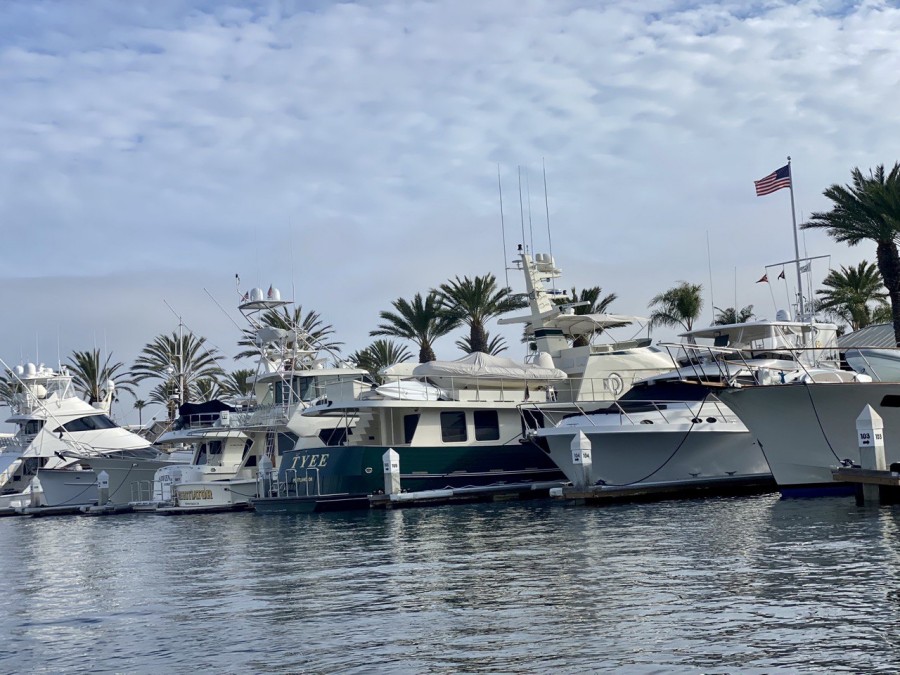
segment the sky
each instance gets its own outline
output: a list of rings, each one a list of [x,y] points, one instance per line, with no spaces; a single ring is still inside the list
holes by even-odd
[[[223,366],[233,370],[239,332],[238,293],[272,284],[306,310],[318,310],[350,353],[369,344],[381,310],[456,277],[494,274],[504,283],[517,243],[552,254],[563,273],[563,288],[595,286],[618,296],[610,311],[647,317],[649,299],[682,281],[702,284],[705,304],[701,325],[713,322],[713,308],[753,305],[756,316],[771,318],[790,303],[794,275],[755,284],[769,265],[795,259],[790,190],[756,198],[753,183],[791,160],[797,222],[831,207],[822,190],[850,180],[850,172],[900,160],[891,145],[900,115],[900,7],[891,2],[645,0],[641,2],[543,0],[343,2],[91,1],[4,0],[0,5],[0,223],[2,236],[0,357],[7,364],[66,361],[72,351],[97,348],[128,365],[155,336],[186,326],[228,356]],[[799,231],[800,255],[813,257],[813,286],[833,268],[874,259],[874,244],[847,248],[817,230]],[[519,329],[488,326],[511,346],[504,355],[522,358]],[[436,343],[437,358],[458,359],[460,330]],[[121,422],[137,422],[131,395],[123,394],[114,411]],[[674,340],[675,330],[654,330],[653,340]],[[511,287],[524,290],[520,272],[508,271]]]

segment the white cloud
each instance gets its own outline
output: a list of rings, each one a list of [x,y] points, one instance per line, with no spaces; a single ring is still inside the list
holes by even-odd
[[[546,158],[554,252],[571,286],[599,285],[620,295],[615,310],[642,314],[650,297],[683,278],[709,286],[708,234],[716,305],[737,305],[754,304],[761,315],[775,314],[769,290],[753,284],[767,264],[794,257],[788,192],[757,199],[750,184],[793,157],[798,217],[829,207],[820,193],[829,184],[848,180],[850,169],[900,160],[884,153],[896,123],[900,11],[884,2],[708,3],[701,2],[591,3],[509,0],[489,3],[321,3],[311,12],[309,3],[157,3],[141,7],[118,3],[9,2],[0,6],[0,139],[6,160],[0,165],[0,222],[6,243],[0,297],[17,327],[0,335],[0,353],[15,361],[37,333],[54,332],[48,317],[66,316],[59,339],[63,353],[79,348],[103,325],[112,351],[129,359],[155,334],[172,329],[169,311],[147,311],[175,279],[228,289],[235,272],[264,286],[297,284],[297,299],[335,325],[351,350],[365,346],[380,309],[458,274],[502,273],[496,164],[503,170],[508,261],[521,233],[515,166],[526,165],[536,249],[547,247],[540,159]],[[184,317],[215,341],[227,342],[229,328],[209,318],[218,312],[195,286]],[[811,231],[804,235],[810,254],[830,253],[834,265],[875,259],[873,246],[849,249]],[[128,311],[107,295],[110,279],[123,283],[139,312]],[[453,339],[445,339],[438,353],[453,357]]]

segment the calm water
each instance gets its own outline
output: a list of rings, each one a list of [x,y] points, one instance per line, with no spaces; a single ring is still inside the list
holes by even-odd
[[[633,672],[764,672],[779,668],[809,671],[896,671],[900,662],[900,546],[897,509],[859,509],[850,498],[785,501],[766,497],[588,508],[552,503],[511,503],[310,516],[212,515],[168,518],[157,516],[10,518],[0,520],[0,555],[5,601],[0,620],[0,672],[262,673],[267,672],[576,672],[610,670]]]

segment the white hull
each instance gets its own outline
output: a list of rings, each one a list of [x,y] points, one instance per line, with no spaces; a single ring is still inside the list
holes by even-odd
[[[98,457],[85,460],[97,474],[103,470],[107,473],[109,482],[108,491],[108,504],[119,505],[126,505],[133,501],[137,501],[150,498],[150,492],[156,471],[163,467],[178,464],[178,462],[170,459],[160,460],[121,458]],[[99,496],[95,494],[95,499]]]
[[[175,505],[181,508],[214,509],[230,507],[250,503],[250,499],[257,496],[257,481],[248,479],[235,479],[227,481],[186,482],[172,486],[175,493]]]
[[[695,486],[714,481],[720,483],[724,480],[746,481],[756,479],[763,481],[772,476],[760,449],[744,426],[740,423],[692,424],[688,422],[656,426],[651,432],[645,426],[559,427],[542,431],[540,435],[546,440],[552,459],[574,484],[582,478],[583,467],[573,464],[572,443],[579,430],[584,432],[591,444],[592,464],[591,481],[612,486]]]
[[[884,420],[885,452],[888,464],[900,459],[900,384],[849,382],[778,385],[724,390],[719,397],[741,417],[761,446],[775,479],[782,491],[807,488],[835,486],[830,470],[847,460],[859,464],[860,458],[855,421],[868,403]]]
[[[98,497],[96,474],[92,471],[88,470],[58,469],[39,469],[38,477],[43,495],[43,505],[53,507],[87,505],[96,504]]]

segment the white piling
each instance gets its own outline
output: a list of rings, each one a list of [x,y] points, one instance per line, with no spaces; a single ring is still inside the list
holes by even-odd
[[[592,447],[590,441],[582,431],[579,431],[573,439],[571,444],[572,460],[575,472],[573,483],[575,487],[584,488],[593,485],[592,472]]]
[[[270,457],[266,453],[259,459],[258,474],[258,496],[262,498],[272,497],[272,491],[274,467]]]
[[[883,471],[887,469],[884,446],[883,421],[881,417],[868,403],[856,420],[860,458],[860,465],[862,469],[878,470]],[[879,485],[871,485],[863,484],[863,502],[868,503],[879,503]]]
[[[98,505],[103,506],[109,502],[109,475],[105,470],[101,470],[97,475],[98,499]]]
[[[384,487],[384,491],[386,495],[400,494],[401,490],[399,455],[393,448],[389,448],[383,455]]]

